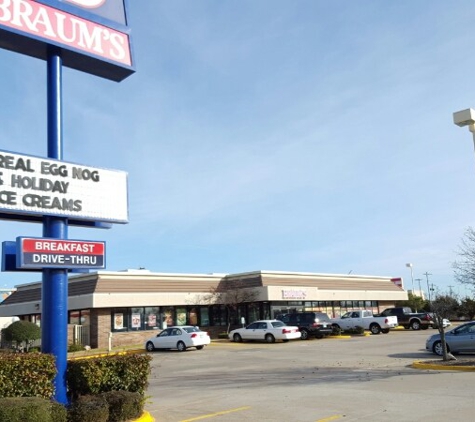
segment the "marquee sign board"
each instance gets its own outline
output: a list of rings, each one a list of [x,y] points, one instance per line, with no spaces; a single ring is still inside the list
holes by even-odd
[[[130,32],[126,18],[127,0],[0,0],[0,47],[41,59],[47,59],[49,44],[61,48],[61,57],[65,66],[119,82],[134,73]]]
[[[77,268],[98,269],[105,268],[105,242],[74,240],[68,240],[44,238],[29,238],[19,237],[17,240],[17,260],[16,264],[17,268],[27,269],[40,268]]]
[[[127,172],[95,168],[62,161],[17,154],[0,150],[0,212],[23,215],[40,215],[66,217],[76,220],[89,220],[116,223],[128,223]]]

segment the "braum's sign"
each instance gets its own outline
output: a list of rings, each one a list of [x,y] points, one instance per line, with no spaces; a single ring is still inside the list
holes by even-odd
[[[65,217],[70,217],[76,220],[90,220],[115,223],[128,223],[127,184],[127,172],[89,167],[71,163],[7,152],[0,150],[0,211],[15,214],[35,214]]]
[[[48,44],[62,48],[61,55],[65,66],[116,81],[120,81],[134,72],[132,60],[131,45],[128,27],[119,21],[126,22],[124,1],[114,0],[93,1],[81,0],[62,2],[51,0],[0,0],[0,48],[4,48],[46,60]],[[118,16],[122,13],[122,18],[117,18],[116,22],[105,20],[98,14],[104,15],[103,9],[111,16],[120,5]],[[98,12],[94,13],[97,8]]]
[[[93,241],[64,240],[43,238],[25,238],[19,237],[17,240],[17,267],[26,269],[39,268],[76,268],[93,269],[105,267],[105,243]]]

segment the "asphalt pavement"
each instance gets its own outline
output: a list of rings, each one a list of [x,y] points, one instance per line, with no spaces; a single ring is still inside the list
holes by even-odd
[[[230,422],[246,420],[255,421],[296,422],[358,421],[375,422],[396,421],[400,422],[423,421],[471,420],[473,416],[473,387],[475,373],[439,370],[416,369],[411,366],[415,360],[435,360],[436,356],[425,351],[425,340],[434,330],[418,331],[404,330],[377,335],[303,341],[299,340],[286,343],[233,343],[225,341],[215,342],[201,351],[191,349],[185,352],[169,351],[154,352],[146,409],[160,422],[223,421]]]

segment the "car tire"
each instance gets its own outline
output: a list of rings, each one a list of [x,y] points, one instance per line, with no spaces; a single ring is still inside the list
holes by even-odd
[[[413,320],[415,321],[412,321],[410,325],[413,330],[419,330],[421,329],[421,325],[419,321],[417,320]]]
[[[381,333],[381,327],[377,324],[373,324],[370,326],[370,330],[372,334],[377,335]]]
[[[441,341],[436,341],[433,346],[432,349],[433,353],[437,354],[438,356],[442,356],[443,354],[443,350]],[[447,353],[451,352],[450,351],[448,344],[446,344],[447,348]]]
[[[146,343],[146,349],[148,352],[152,352],[156,349],[155,348],[152,342],[150,341]]]
[[[177,344],[177,349],[179,352],[183,352],[187,350],[185,343],[181,341],[180,340]]]
[[[265,337],[265,341],[268,343],[274,343],[275,341],[275,337],[271,334],[266,334]]]
[[[303,329],[302,331],[301,329],[301,340],[308,340],[309,338],[309,332],[307,330]]]
[[[390,330],[388,329],[381,329],[381,331],[384,335],[385,334],[389,333]]]
[[[242,338],[240,334],[236,333],[233,336],[233,341],[237,343],[242,342]]]
[[[201,346],[196,346],[197,351],[198,350],[202,350],[204,347],[204,345],[199,345]]]

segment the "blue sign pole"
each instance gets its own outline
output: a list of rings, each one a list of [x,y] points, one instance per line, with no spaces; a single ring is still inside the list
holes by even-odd
[[[56,359],[57,374],[54,381],[56,401],[63,404],[68,404],[66,380],[67,360],[67,324],[68,302],[68,286],[67,269],[43,269],[42,288],[42,352],[53,354]],[[62,114],[62,66],[61,49],[49,46],[47,64],[47,102],[48,158],[63,160]],[[43,217],[43,236],[48,238],[67,239],[68,235],[68,218],[52,217]]]

